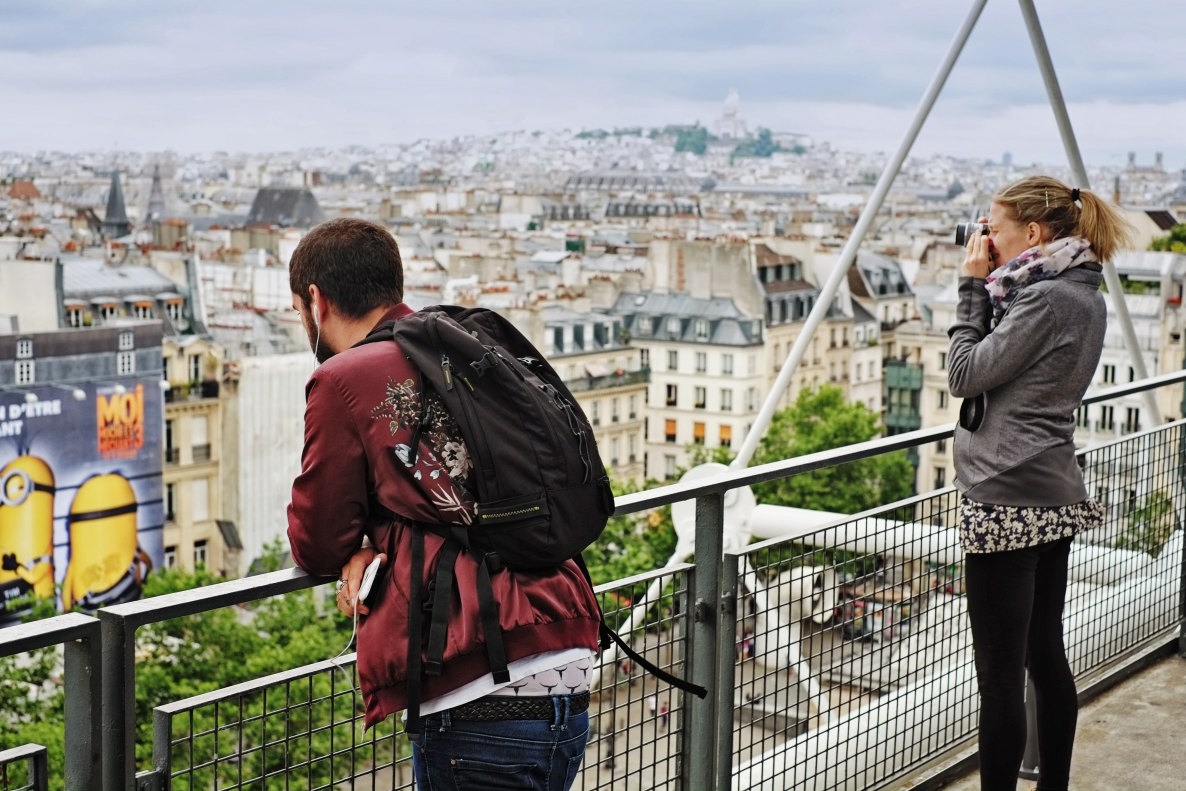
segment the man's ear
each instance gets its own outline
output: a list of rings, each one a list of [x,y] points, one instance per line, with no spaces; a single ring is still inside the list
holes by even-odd
[[[320,328],[322,308],[321,304],[322,296],[319,287],[315,285],[309,285],[309,304],[315,326]]]

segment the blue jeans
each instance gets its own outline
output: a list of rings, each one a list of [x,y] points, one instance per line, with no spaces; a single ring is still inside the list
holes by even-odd
[[[568,791],[580,767],[588,737],[588,713],[569,714],[567,694],[551,697],[554,713],[550,720],[460,721],[452,719],[449,710],[428,715],[422,719],[422,732],[412,736],[414,777],[418,791],[471,791],[477,789],[518,789],[534,791]]]

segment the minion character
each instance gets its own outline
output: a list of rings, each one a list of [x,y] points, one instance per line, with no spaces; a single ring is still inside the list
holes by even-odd
[[[0,469],[0,614],[16,611],[29,602],[26,597],[52,599],[54,595],[53,541],[53,504],[55,492],[55,480],[52,470],[45,461],[35,456],[22,455]]]
[[[151,558],[138,544],[137,517],[138,505],[131,484],[119,473],[94,475],[80,486],[71,505],[68,521],[70,541],[70,557],[61,591],[63,611],[70,611],[75,605],[87,611],[139,598],[142,586],[152,568]]]

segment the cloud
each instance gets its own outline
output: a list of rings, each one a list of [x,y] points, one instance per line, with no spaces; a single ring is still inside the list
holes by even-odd
[[[192,150],[282,149],[407,140],[511,129],[605,126],[710,121],[730,88],[739,89],[750,124],[800,130],[828,140],[835,134],[868,150],[893,148],[972,4],[937,0],[868,1],[741,0],[728,4],[707,0],[605,0],[597,4],[509,0],[440,0],[436,3],[284,0],[182,0],[165,4],[123,0],[8,0],[0,33],[0,73],[22,76],[5,84],[5,106],[19,108],[19,122],[0,122],[0,149],[127,147]],[[1128,0],[1120,14],[1113,0],[1083,0],[1040,7],[1045,36],[1081,135],[1103,152],[1153,145],[1172,152],[1186,56],[1174,37],[1186,19],[1186,6],[1149,0]],[[1004,150],[1058,152],[1058,135],[1036,142],[1049,133],[1045,91],[1017,4],[988,3],[919,143],[954,152],[989,146],[994,157]]]

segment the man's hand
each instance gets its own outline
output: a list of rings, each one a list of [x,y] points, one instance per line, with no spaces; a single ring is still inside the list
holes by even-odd
[[[386,554],[378,553],[370,547],[365,547],[360,549],[350,558],[342,569],[340,579],[345,582],[339,587],[336,601],[338,610],[349,617],[354,615],[354,603],[366,568],[377,554],[379,555],[381,565],[387,562]],[[358,615],[365,615],[369,614],[369,609],[364,603],[358,602]]]

